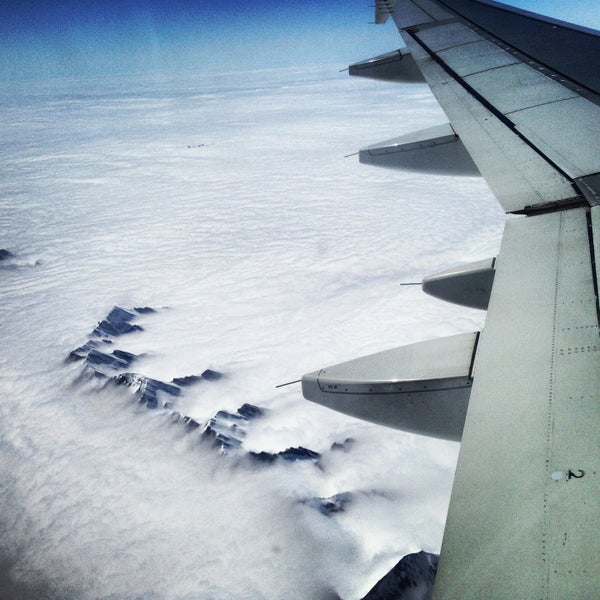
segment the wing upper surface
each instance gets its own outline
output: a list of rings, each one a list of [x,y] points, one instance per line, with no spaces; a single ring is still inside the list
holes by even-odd
[[[498,260],[489,308],[474,367],[474,379],[447,521],[434,598],[448,600],[526,598],[554,599],[571,598],[587,599],[600,597],[600,579],[597,574],[597,517],[600,506],[600,423],[598,403],[600,341],[589,226],[594,224],[594,241],[598,246],[597,215],[581,208],[508,221]]]
[[[446,112],[454,128],[506,212],[525,212],[558,204],[571,204],[584,201],[585,192],[579,180],[600,173],[600,99],[595,92],[598,87],[599,70],[588,67],[597,61],[596,54],[589,56],[585,67],[574,70],[572,80],[563,75],[571,72],[567,63],[574,58],[572,48],[566,59],[560,60],[560,51],[540,50],[540,44],[525,43],[531,36],[532,29],[541,28],[547,38],[553,31],[558,40],[576,40],[575,47],[586,53],[600,49],[600,38],[590,32],[567,28],[559,24],[534,18],[526,13],[515,14],[500,7],[470,0],[435,1],[431,0],[398,0],[391,13],[404,40],[441,106]],[[518,34],[504,35],[514,26]]]

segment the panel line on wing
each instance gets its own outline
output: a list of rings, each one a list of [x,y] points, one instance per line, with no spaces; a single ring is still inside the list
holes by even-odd
[[[497,65],[488,67],[475,71],[474,71],[467,76],[469,77],[474,75],[478,75],[483,73],[487,73],[499,70],[504,68],[508,65],[501,64],[503,65]],[[517,64],[515,60],[515,63],[509,63],[512,64]]]
[[[564,102],[573,98],[577,96],[573,96],[568,98],[564,98],[554,99],[539,103],[535,105],[535,108],[559,103]],[[516,109],[515,110],[506,112],[505,115],[515,115],[529,110],[533,107],[529,106],[524,107]]]
[[[524,135],[517,129],[516,125],[501,112],[462,78],[419,38],[419,30],[410,29],[405,32],[430,56],[430,58],[435,62],[457,82],[462,87],[501,122],[559,173],[568,181],[572,183],[573,179],[557,164],[544,153]],[[578,195],[574,191],[574,196]]]
[[[544,448],[545,468],[546,474],[543,495],[543,507],[542,514],[543,522],[539,550],[539,558],[543,569],[541,575],[545,581],[544,591],[547,599],[547,592],[551,587],[550,575],[551,565],[547,559],[549,538],[549,534],[552,530],[550,504],[551,496],[549,486],[553,480],[551,474],[554,469],[555,460],[553,443],[554,421],[555,375],[557,336],[558,306],[561,272],[561,257],[562,235],[564,224],[564,212],[558,216],[558,232],[553,264],[555,268],[553,289],[551,345],[551,351],[549,356],[548,381],[546,415],[546,431]]]
[[[434,22],[418,25],[421,30],[427,29],[452,22],[464,24],[472,31],[495,46],[513,56],[518,61],[547,76],[552,78],[563,86],[595,104],[600,106],[600,99],[597,88],[590,87],[579,78],[573,79],[551,64],[544,61],[544,57],[540,55],[533,56],[521,47],[517,47],[498,37],[496,33],[484,26],[482,22],[471,20],[467,14],[450,6],[442,0],[436,1],[455,16],[447,19],[439,19]],[[413,3],[422,9],[423,0],[418,0]],[[503,6],[495,6],[494,10],[503,9]],[[512,8],[506,12],[518,12]],[[573,32],[578,36],[585,32]],[[435,48],[434,50],[438,52],[443,49]],[[597,37],[587,33],[588,37]],[[398,26],[399,32],[403,29]]]

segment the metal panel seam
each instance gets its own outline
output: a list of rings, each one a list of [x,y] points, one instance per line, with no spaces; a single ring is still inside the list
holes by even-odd
[[[420,6],[419,3],[415,2],[412,0],[406,0],[409,2],[415,7],[420,10],[424,13],[431,19],[434,25],[437,21],[433,15],[427,9]],[[399,33],[400,33],[408,28],[402,28],[398,23],[395,18],[397,2],[393,2],[393,8],[389,12],[390,15],[392,15],[395,24]]]
[[[516,61],[513,63],[511,63],[493,66],[478,71],[474,71],[465,76],[466,77],[470,77],[474,75],[478,75],[483,73],[487,73],[493,71],[505,68],[508,66],[512,66],[519,63]],[[519,109],[522,110],[524,109]]]
[[[586,218],[589,247],[592,270],[592,277],[595,300],[597,322],[600,330],[600,305],[599,298],[598,279],[596,267],[596,258],[594,244],[594,233],[592,223],[591,209],[586,211]]]
[[[476,354],[481,333],[481,331],[477,331],[474,343],[469,370],[469,377],[472,382],[473,379],[473,372]],[[495,262],[495,257],[494,260]]]
[[[483,96],[474,89],[423,42],[418,37],[418,31],[415,27],[406,31],[416,43],[423,48],[423,50],[469,94],[472,96],[503,123],[506,127],[518,137],[569,182],[573,183],[573,179],[557,164],[553,161],[536,146],[523,134],[518,130],[515,124],[502,113]]]
[[[565,213],[558,215],[558,243],[556,249],[556,266],[554,288],[551,347],[548,376],[548,400],[546,418],[545,470],[546,474],[543,496],[543,526],[540,551],[542,563],[545,567],[545,577],[544,596],[547,600],[550,589],[550,562],[546,559],[548,532],[550,528],[550,519],[548,510],[550,473],[554,459],[553,454],[552,437],[554,426],[554,395],[555,365],[557,329],[557,309],[560,279],[560,258],[562,241],[563,221]]]
[[[321,392],[338,396],[349,395],[379,396],[388,395],[414,395],[416,394],[421,395],[429,393],[437,393],[447,391],[457,390],[470,388],[472,385],[472,379],[470,375],[467,377],[461,377],[456,379],[463,380],[464,378],[464,383],[460,383],[455,386],[451,386],[436,388],[418,388],[407,390],[377,391],[358,391],[354,390],[350,391],[331,391],[324,388],[320,380],[317,377],[317,383]]]
[[[522,112],[530,110],[533,108],[537,108],[543,106],[545,106],[562,102],[566,102],[573,99],[578,97],[576,94],[567,98],[562,98],[546,101],[548,102],[541,102],[533,107],[531,106],[527,106],[523,108],[516,109],[512,111],[508,111],[505,115],[513,115]]]

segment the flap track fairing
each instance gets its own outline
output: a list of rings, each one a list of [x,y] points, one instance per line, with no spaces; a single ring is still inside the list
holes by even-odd
[[[495,273],[495,258],[490,258],[456,267],[424,278],[422,282],[422,289],[425,293],[445,301],[472,308],[487,310]]]
[[[424,83],[425,81],[421,72],[412,56],[407,49],[403,48],[381,55],[350,65],[349,70],[349,75],[385,81],[408,83]]]
[[[302,379],[303,396],[307,399],[345,414],[378,424],[419,434],[456,441],[461,439],[472,383],[472,366],[479,333],[468,333],[413,344],[359,358],[305,375]]]
[[[479,176],[479,171],[466,149],[450,124],[446,123],[369,146],[359,151],[359,162],[392,169],[398,169],[442,175]]]

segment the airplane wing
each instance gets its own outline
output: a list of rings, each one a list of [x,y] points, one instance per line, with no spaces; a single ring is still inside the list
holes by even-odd
[[[507,221],[498,257],[435,274],[423,280],[423,290],[446,300],[488,310],[481,334],[470,333],[381,353],[304,375],[303,392],[308,399],[365,419],[403,429],[462,441],[434,591],[434,600],[600,598],[598,519],[600,515],[600,360],[598,281],[600,246],[600,34],[494,2],[474,0],[376,0],[376,23],[393,19],[407,48],[352,65],[350,74],[392,81],[418,81],[420,72],[449,118],[447,125],[369,146],[360,151],[360,162],[438,173],[483,175],[506,214],[519,215]]]

